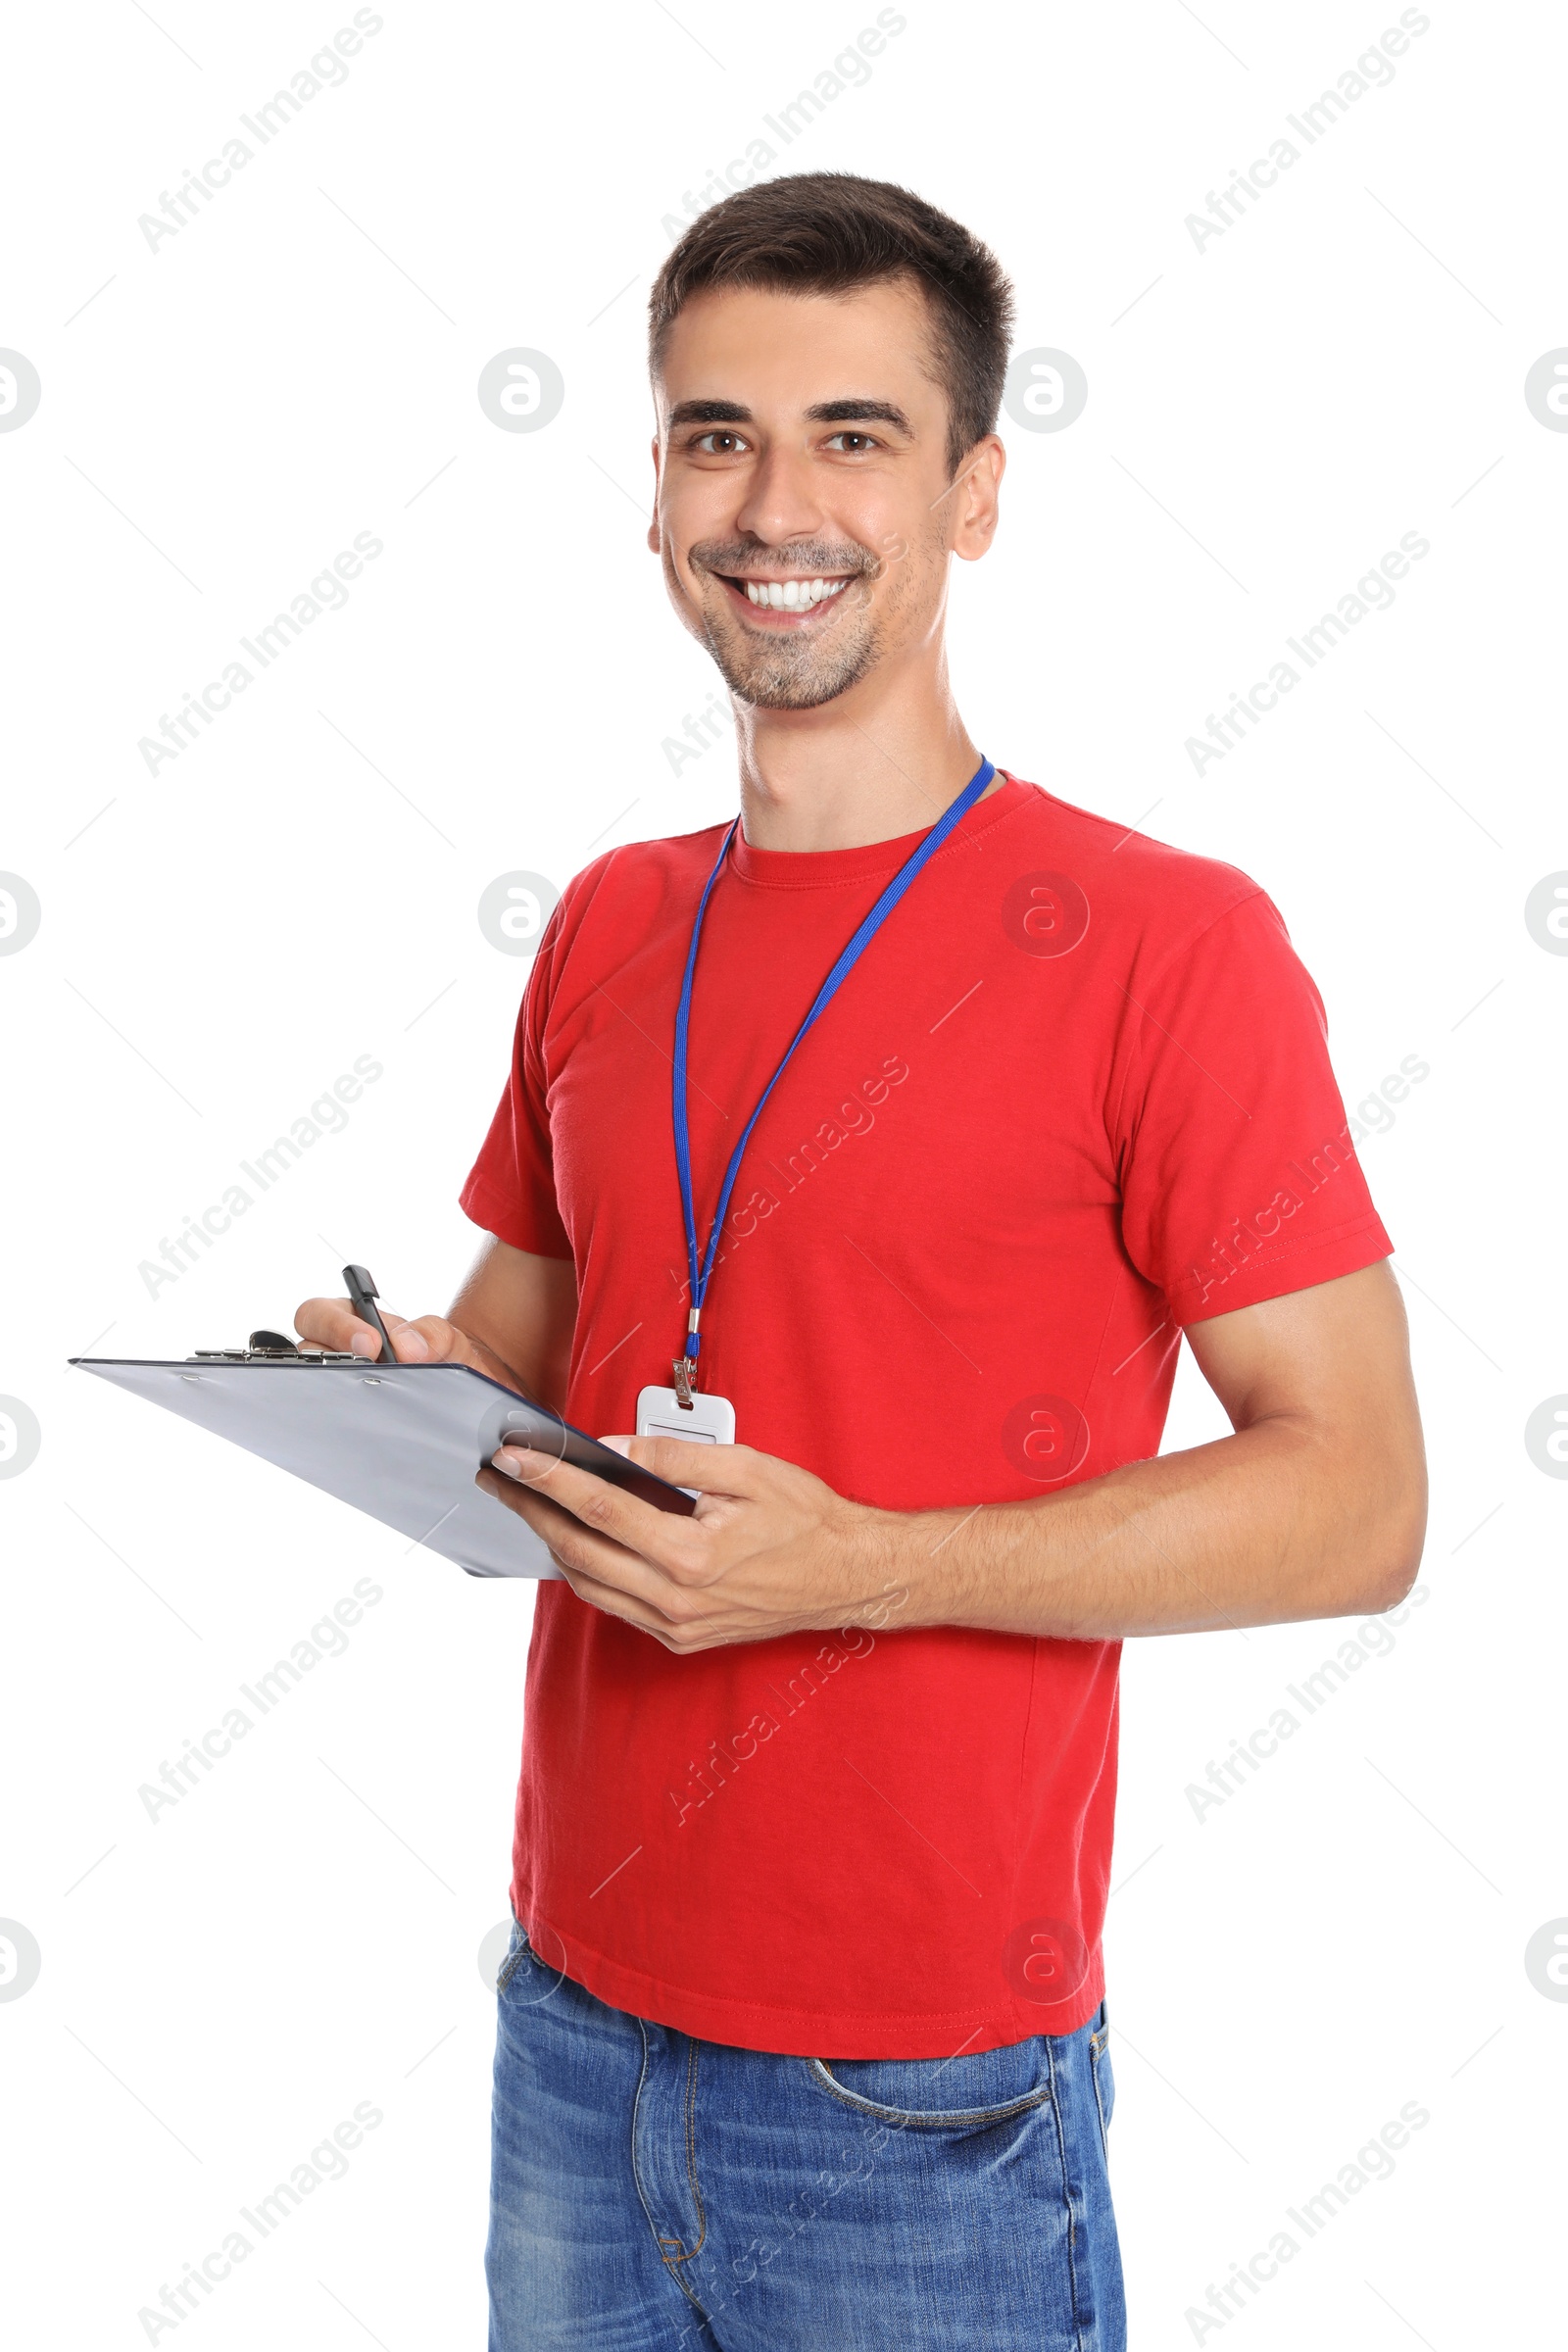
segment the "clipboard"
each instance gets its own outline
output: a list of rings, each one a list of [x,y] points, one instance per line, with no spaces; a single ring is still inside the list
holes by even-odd
[[[473,1482],[508,1436],[596,1475],[667,1512],[690,1515],[696,1499],[571,1426],[555,1412],[462,1363],[392,1364],[356,1357],[236,1355],[174,1360],[71,1358],[72,1364],[167,1409],[366,1513],[479,1577],[559,1578],[546,1544],[526,1523]]]

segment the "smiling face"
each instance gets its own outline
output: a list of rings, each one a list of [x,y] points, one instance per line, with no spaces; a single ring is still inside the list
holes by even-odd
[[[809,710],[834,700],[886,662],[933,643],[940,631],[949,554],[979,555],[993,531],[1002,445],[991,435],[967,455],[956,485],[949,474],[949,404],[936,375],[931,318],[920,292],[898,279],[836,297],[740,288],[698,295],[670,326],[659,380],[658,509],[649,543],[662,556],[668,592],[683,624],[709,648],[733,695],[758,709]]]

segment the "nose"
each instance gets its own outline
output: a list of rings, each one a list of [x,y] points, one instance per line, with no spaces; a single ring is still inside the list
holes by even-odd
[[[824,536],[825,515],[807,450],[776,442],[762,457],[749,477],[745,498],[735,519],[738,529],[769,547],[782,547],[794,539]]]

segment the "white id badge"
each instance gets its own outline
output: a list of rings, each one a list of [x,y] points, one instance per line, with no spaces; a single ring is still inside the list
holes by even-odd
[[[674,1389],[650,1386],[640,1390],[637,1400],[636,1434],[677,1438],[700,1444],[734,1445],[736,1424],[733,1404],[727,1399],[711,1393],[694,1392],[689,1409],[681,1406]]]

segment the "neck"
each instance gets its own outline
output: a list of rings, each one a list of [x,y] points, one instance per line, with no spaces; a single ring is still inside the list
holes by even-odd
[[[808,853],[860,847],[926,829],[944,812],[980,765],[981,758],[955,706],[944,671],[924,680],[888,678],[879,670],[825,705],[807,710],[758,709],[741,703],[736,709],[742,827],[748,845],[770,851]]]

